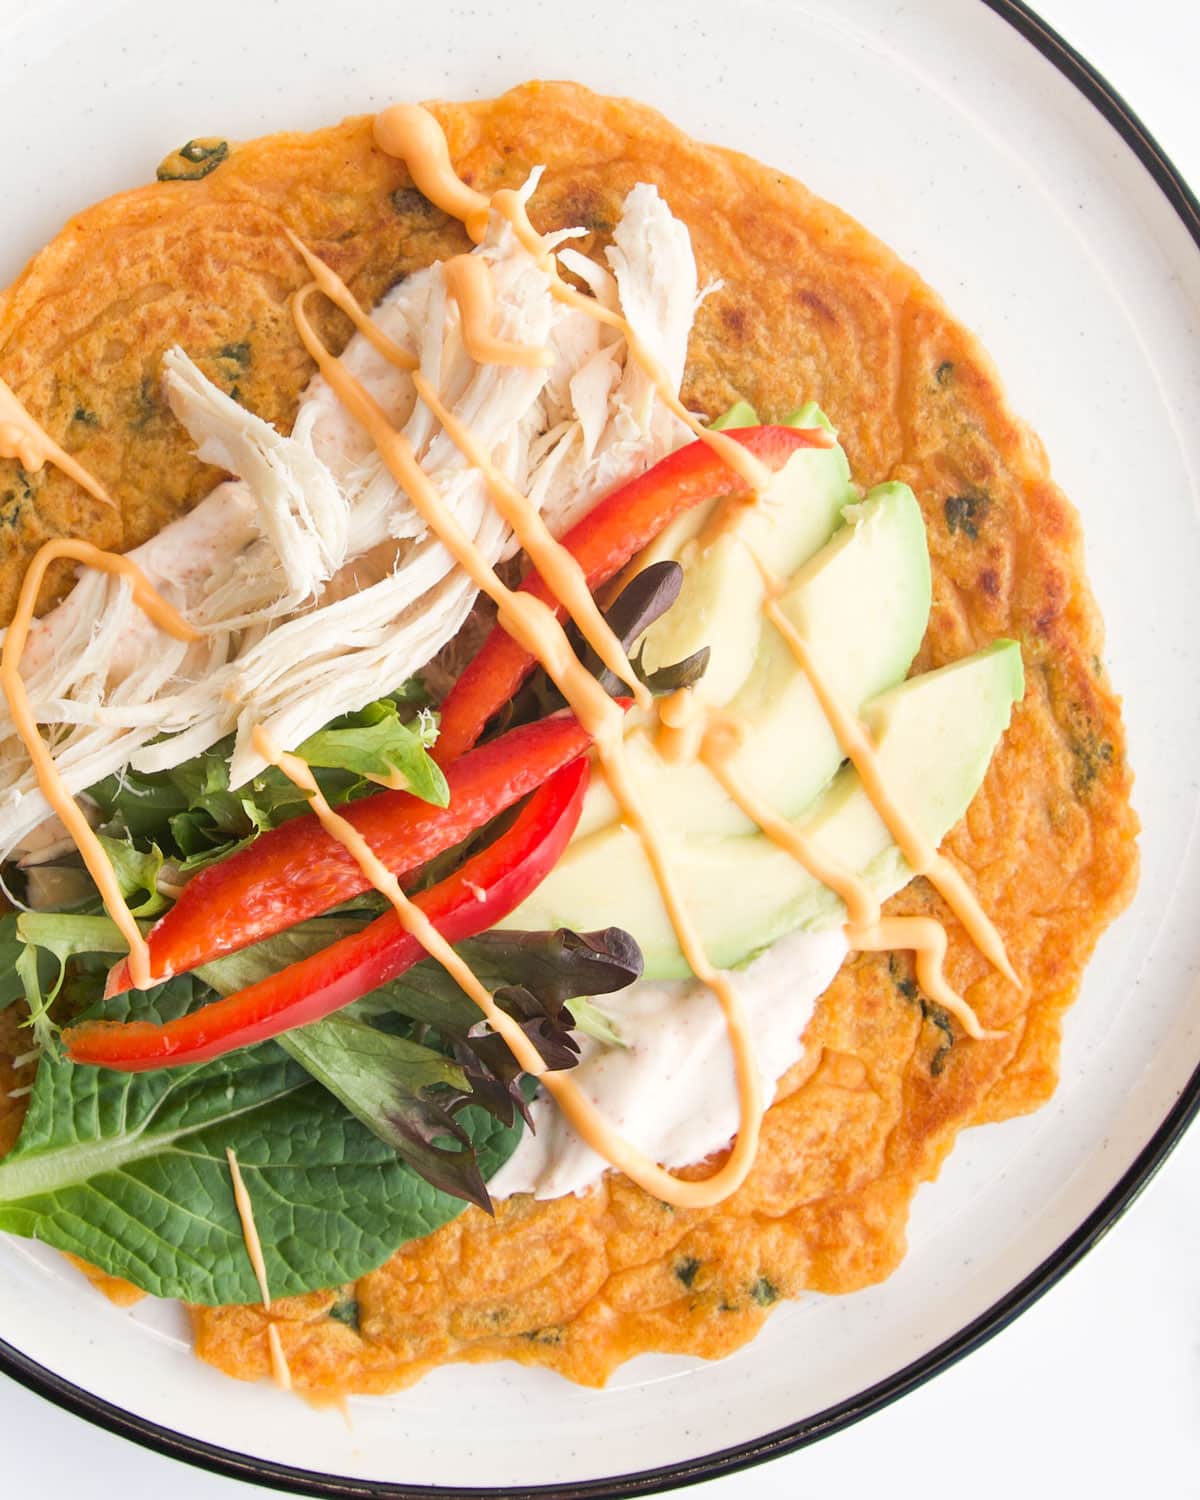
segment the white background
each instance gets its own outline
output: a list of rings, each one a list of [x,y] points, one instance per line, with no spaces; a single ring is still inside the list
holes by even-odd
[[[815,1447],[769,1465],[695,1488],[697,1500],[887,1494],[890,1500],[968,1492],[974,1500],[1024,1493],[1037,1498],[1062,1488],[1070,1495],[1200,1497],[1200,1131],[1193,1132],[1130,1212],[1081,1266],[1014,1325],[962,1363],[896,1405]],[[1039,10],[1120,89],[1193,184],[1200,184],[1200,108],[1196,99],[1195,60],[1200,53],[1200,5],[1186,0],[1042,0]],[[46,1500],[84,1493],[99,1500],[158,1490],[177,1500],[209,1500],[254,1489],[183,1467],[85,1425],[0,1377],[0,1494],[33,1493]]]

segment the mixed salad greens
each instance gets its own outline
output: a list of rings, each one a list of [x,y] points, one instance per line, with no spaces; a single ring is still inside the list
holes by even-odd
[[[206,1060],[129,1072],[72,1061],[62,1031],[102,1017],[110,1036],[150,1023],[156,1039],[189,1018],[214,1015],[223,997],[247,996],[392,919],[383,898],[370,888],[247,944],[254,923],[212,932],[211,957],[146,992],[113,986],[126,946],[74,849],[49,847],[5,871],[18,909],[0,917],[0,1010],[24,1000],[32,1047],[41,1057],[20,1139],[0,1165],[0,1229],[39,1239],[158,1295],[217,1305],[254,1300],[259,1293],[230,1186],[227,1152],[233,1149],[252,1196],[272,1294],[280,1297],[349,1281],[378,1265],[404,1241],[430,1233],[472,1203],[490,1211],[486,1181],[510,1156],[528,1119],[534,1084],[444,968],[426,959],[316,1020],[279,1027],[272,1040],[222,1048]],[[272,836],[309,812],[305,795],[272,766],[235,791],[229,783],[228,741],[168,771],[108,777],[85,794],[125,896],[145,933],[205,882],[228,883],[228,872],[247,862],[259,896],[270,883]],[[409,836],[421,822],[443,824],[456,840],[410,869],[404,885],[418,900],[455,882],[509,840],[540,794],[513,815],[525,784],[511,775],[503,795],[492,782],[485,818],[434,759],[440,718],[422,681],[414,678],[356,713],[337,719],[296,748],[331,805],[350,810],[366,798],[403,800]],[[626,931],[480,932],[458,950],[554,1070],[574,1065],[578,1030],[617,1046],[621,1036],[592,998],[622,989],[642,973],[639,947]],[[523,725],[550,726],[575,777],[574,816],[586,781],[583,735],[539,670],[490,719],[480,757],[520,738]],[[605,615],[628,650],[680,594],[680,565],[660,562],[629,580]],[[641,676],[656,695],[692,684],[704,673],[708,652]],[[581,658],[615,696],[625,690],[578,641]],[[547,774],[524,740],[519,758],[534,779]]]
[[[226,1149],[234,1148],[256,1206],[272,1292],[280,1296],[350,1280],[378,1264],[406,1239],[427,1234],[471,1203],[490,1208],[485,1182],[512,1153],[523,1127],[530,1084],[502,1041],[481,1025],[477,1008],[438,965],[428,960],[330,1017],[196,1065],[128,1073],[71,1062],[63,1053],[61,1025],[102,1014],[107,1021],[171,1023],[360,931],[379,916],[384,902],[373,891],[156,987],[103,999],[108,973],[126,947],[77,858],[65,857],[51,868],[77,899],[66,911],[12,911],[0,919],[0,1007],[25,999],[32,1041],[42,1052],[21,1139],[0,1165],[0,1227],[69,1250],[155,1294],[217,1304],[253,1300],[257,1289],[230,1194]],[[89,793],[126,895],[146,928],[197,873],[307,811],[301,793],[273,768],[234,794],[219,747],[172,771],[105,782]],[[462,945],[465,958],[556,1069],[574,1062],[577,1025],[612,1040],[613,1031],[590,1003],[577,1001],[625,986],[640,973],[640,953],[626,933],[484,934]],[[415,797],[444,807],[447,780],[428,752],[438,724],[419,683],[411,683],[348,720],[339,720],[301,747],[329,800],[344,805],[378,790],[365,776],[401,771]]]

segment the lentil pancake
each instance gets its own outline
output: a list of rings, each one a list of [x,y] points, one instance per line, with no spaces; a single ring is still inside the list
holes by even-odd
[[[805,1034],[805,1057],[782,1079],[751,1176],[715,1209],[674,1210],[614,1173],[582,1198],[500,1203],[494,1221],[474,1208],[352,1285],[275,1303],[271,1312],[297,1389],[316,1397],[397,1389],[446,1360],[511,1358],[597,1385],[623,1360],[650,1349],[721,1356],[751,1337],[775,1301],[810,1290],[849,1292],[882,1279],[901,1261],[912,1194],[936,1174],[959,1129],[1033,1110],[1054,1090],[1061,1021],[1099,934],[1131,896],[1137,865],[1120,708],[1101,666],[1101,625],[1084,576],[1080,526],[1032,432],[1008,412],[991,360],[917,276],[852,220],[780,174],[731,152],[696,144],[647,108],[566,85],[533,83],[491,102],[436,106],[459,175],[482,192],[518,184],[534,164],[547,166],[531,210],[538,229],[584,224],[591,254],[604,246],[626,191],[653,182],[690,230],[702,281],[721,279],[697,312],[682,397],[711,416],[743,396],[769,421],[811,397],[833,418],[858,481],[909,483],[923,505],[935,582],[929,628],[914,671],[941,665],[1004,635],[1021,642],[1028,688],[969,813],[943,847],[968,874],[1025,984],[1020,992],[989,969],[927,882],[918,879],[890,903],[890,912],[934,913],[949,929],[948,978],[1003,1042],[971,1043],[918,991],[907,956],[853,955],[822,999]],[[66,532],[121,551],[141,542],[215,484],[158,391],[160,355],[178,341],[210,376],[256,413],[286,428],[313,368],[294,330],[287,299],[309,276],[280,230],[289,225],[370,305],[400,276],[468,246],[463,229],[415,190],[403,166],[375,148],[366,116],[311,135],[285,134],[165,164],[205,175],[157,183],[99,204],[73,220],[0,301],[0,372],[37,420],[109,488],[117,513],[91,501],[59,473],[0,464],[0,518],[9,539],[0,568],[0,618],[9,618],[27,561],[45,539]],[[269,1374],[266,1314],[258,1306],[193,1310],[199,1355],[240,1379]],[[7,1091],[27,1078],[0,1055],[0,1150],[12,1143],[20,1105]],[[319,330],[335,351],[350,324],[327,308]],[[0,1054],[22,1048],[12,1013],[0,1018]],[[66,571],[49,579],[46,601],[69,582]]]

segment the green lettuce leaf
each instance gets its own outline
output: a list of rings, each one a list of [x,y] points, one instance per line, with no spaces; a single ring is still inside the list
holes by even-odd
[[[295,752],[313,768],[342,769],[368,779],[388,781],[398,772],[406,790],[439,807],[448,806],[449,792],[444,773],[427,752],[437,738],[438,722],[435,713],[424,708],[411,723],[400,719],[396,703],[384,699],[306,739]]]
[[[403,1242],[431,1232],[463,1210],[465,1203],[426,1182],[274,1043],[269,1042],[196,1067],[125,1074],[42,1057],[20,1139],[0,1165],[0,1228],[69,1251],[155,1295],[208,1304],[256,1302],[259,1297],[233,1198],[225,1148],[234,1148],[253,1203],[272,1295],[283,1297],[352,1281],[380,1264]],[[148,995],[126,995],[105,1004],[106,1018],[167,1021],[212,993],[185,975]],[[483,1178],[491,1176],[514,1150],[521,1128],[505,1128],[481,1111],[467,1109],[455,1121],[469,1137]]]
[[[260,942],[198,967],[194,973],[221,995],[229,995],[246,988],[317,952],[350,933],[359,930],[369,918],[366,914],[359,916],[335,917],[325,916],[299,924]]]
[[[157,881],[164,862],[163,855],[157,844],[151,843],[148,850],[140,851],[129,838],[114,838],[101,834],[98,838],[112,865],[122,894],[134,916],[149,917],[159,914],[170,903],[158,892]],[[139,904],[132,904],[131,899],[140,893],[145,897]]]
[[[24,987],[16,968],[25,946],[18,936],[16,930],[17,912],[9,912],[0,917],[0,1013],[24,995]]]
[[[573,997],[570,1002],[571,1012],[575,1019],[576,1029],[605,1045],[623,1047],[627,1045],[617,1023],[590,999],[582,997]]]
[[[360,1120],[433,1184],[490,1210],[483,1175],[457,1121],[457,1111],[471,1100],[508,1125],[528,1107],[527,1079],[502,1040],[489,1032],[475,1004],[434,960],[428,960],[401,979],[327,1019],[281,1034],[276,1043],[329,1089]],[[614,930],[602,934],[496,932],[458,944],[457,949],[536,1044],[550,1067],[574,1066],[578,1048],[570,1032],[587,1024],[592,1034],[611,1045],[620,1041],[612,1023],[588,1001],[575,998],[586,991],[601,993],[623,987],[640,973],[641,954],[627,934]],[[224,995],[238,991],[317,951],[360,925],[363,918],[319,918],[204,966],[196,974]],[[423,1042],[431,1027],[458,1058],[458,1065]],[[378,1029],[370,1021],[401,1025],[404,1035]],[[420,1043],[408,1035],[416,1025],[423,1033]]]
[[[454,946],[486,987],[493,990],[512,985],[524,987],[557,1004],[620,990],[641,976],[642,957],[634,938],[619,928],[590,933],[577,934],[565,929],[543,932],[490,931]],[[348,1013],[366,1018],[399,1013],[454,1035],[467,1032],[480,1018],[478,1008],[441,965],[431,960],[416,965],[402,977],[354,1003]]]
[[[491,1212],[491,1202],[468,1134],[449,1111],[448,1104],[465,1101],[470,1088],[463,1070],[437,1051],[402,1037],[384,1032],[361,1021],[339,1014],[278,1037],[279,1044],[373,1133],[434,1186]]]
[[[124,954],[128,947],[115,923],[105,916],[44,912],[11,913],[11,930],[15,952],[12,974],[30,1010],[26,1024],[32,1028],[36,1043],[44,1049],[53,1048],[58,1026],[49,1014],[67,979],[69,960],[86,955]],[[91,1000],[101,995],[107,962],[94,970]],[[0,993],[1,1008],[12,1000],[10,981]]]
[[[632,936],[617,928],[582,935],[563,929],[552,932],[488,932],[455,946],[501,1007],[519,1022],[550,1068],[573,1067],[578,1049],[571,1032],[579,1027],[575,1000],[622,989],[642,974],[642,955]],[[514,1111],[527,1115],[525,1075],[505,1043],[483,1021],[476,1005],[441,965],[429,960],[413,967],[404,976],[355,1002],[344,1014],[363,1021],[402,1017],[438,1032],[464,1069],[474,1100],[502,1120],[512,1119]]]
[[[307,810],[307,796],[274,767],[268,767],[237,790],[229,786],[229,758],[233,741],[226,739],[169,771],[144,774],[129,768],[94,785],[87,792],[100,808],[107,837],[129,841],[144,851],[153,843],[183,878],[249,843],[261,833]],[[416,679],[358,712],[344,716],[303,743],[298,752],[311,763],[324,796],[335,806],[376,790],[371,776],[387,777],[399,770],[415,795],[445,806],[448,796],[443,775],[427,753],[438,728],[423,686]]]

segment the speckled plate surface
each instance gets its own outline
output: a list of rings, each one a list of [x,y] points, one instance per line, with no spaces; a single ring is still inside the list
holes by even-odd
[[[655,104],[688,130],[778,164],[850,211],[920,270],[995,355],[1017,410],[1031,418],[1048,445],[1057,478],[1083,511],[1091,576],[1109,627],[1109,670],[1124,690],[1143,839],[1144,876],[1135,906],[1103,940],[1067,1029],[1061,1090],[1036,1117],[964,1135],[941,1179],[918,1196],[907,1262],[885,1286],[849,1299],[812,1299],[780,1310],[753,1344],[719,1366],[671,1358],[638,1359],[600,1394],[510,1366],[445,1369],[397,1399],[353,1402],[352,1423],[306,1410],[268,1387],[235,1387],[193,1360],[175,1309],[149,1306],[124,1314],[102,1302],[57,1257],[0,1239],[0,1368],[81,1415],[182,1458],[289,1489],[340,1495],[466,1492],[639,1493],[714,1474],[811,1440],[897,1396],[992,1333],[1074,1262],[1147,1178],[1197,1107],[1197,856],[1194,751],[1200,719],[1200,527],[1197,516],[1200,434],[1185,412],[1200,383],[1200,211],[1121,103],[1027,12],[1004,0],[933,0],[901,9],[885,0],[745,0],[734,26],[725,0],[596,7],[579,0],[484,0],[409,13],[366,0],[249,5],[210,0],[201,14],[143,0],[63,0],[4,22],[0,126],[16,145],[0,170],[10,209],[0,268],[6,281],[72,210],[146,177],[173,141],[218,131],[236,137],[320,124],[403,97],[491,95],[530,75],[567,77]]]

